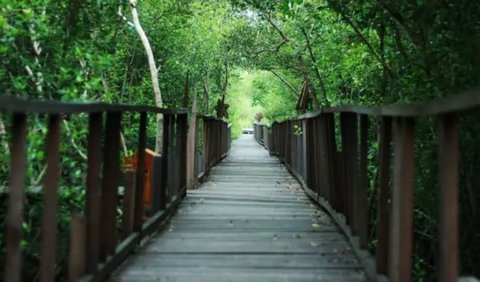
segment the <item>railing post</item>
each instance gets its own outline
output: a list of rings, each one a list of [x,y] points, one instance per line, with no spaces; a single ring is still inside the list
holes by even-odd
[[[143,200],[145,172],[145,155],[147,132],[146,134],[147,120],[147,112],[141,112],[140,117],[138,133],[137,158],[137,164],[135,192],[135,205],[134,228],[134,232],[141,232],[142,228],[144,212],[144,204]]]
[[[179,145],[180,153],[179,155],[180,167],[179,171],[180,175],[180,183],[179,188],[182,193],[180,196],[183,197],[186,195],[187,183],[187,173],[188,161],[187,156],[188,156],[187,152],[188,140],[188,118],[187,114],[183,114],[178,117],[177,122],[178,123],[177,128],[177,138],[180,138]]]
[[[161,209],[165,209],[167,205],[167,194],[169,173],[169,169],[168,167],[170,154],[168,152],[171,148],[170,140],[171,140],[170,133],[171,135],[171,115],[164,115],[163,128],[163,144],[162,161],[161,186],[159,200],[160,198],[159,207]]]
[[[458,123],[456,115],[446,115],[440,117],[439,134],[439,172],[440,194],[440,210],[439,233],[440,250],[438,280],[444,282],[458,280],[458,160],[459,156],[458,139]]]
[[[196,168],[197,160],[196,147],[198,135],[197,131],[198,129],[197,114],[194,112],[191,116],[190,122],[190,126],[188,127],[187,144],[186,159],[187,157],[186,166],[186,183],[187,189],[193,189],[195,185],[196,181],[196,173],[197,169]]]
[[[394,134],[394,172],[392,198],[391,224],[390,228],[389,249],[389,281],[396,282],[411,281],[412,248],[413,234],[413,197],[414,175],[414,144],[415,140],[414,123],[413,118],[395,118],[393,122]]]
[[[355,199],[355,212],[357,215],[357,228],[359,239],[359,244],[361,248],[366,249],[368,246],[368,187],[369,183],[368,178],[368,142],[369,120],[367,115],[360,115],[360,146],[359,173],[359,177],[358,179],[359,183],[357,187],[357,193]]]
[[[123,202],[123,210],[122,233],[122,238],[124,239],[130,235],[133,231],[134,218],[135,212],[135,205],[136,185],[135,180],[136,174],[136,170],[131,169],[127,169],[124,174],[125,189],[124,193]]]
[[[102,190],[101,221],[101,241],[100,256],[102,260],[105,260],[107,256],[114,253],[117,241],[116,218],[116,213],[118,197],[118,190],[120,174],[120,139],[121,113],[117,112],[108,112],[107,116],[105,134],[105,150],[103,172]]]
[[[100,211],[101,189],[101,181],[100,174],[103,152],[102,147],[103,115],[102,113],[92,113],[89,117],[88,151],[87,155],[88,161],[87,167],[86,208],[86,259],[85,264],[87,273],[94,274],[97,272],[100,252],[99,253],[100,243]]]
[[[326,133],[325,131],[326,141],[325,139],[328,154],[327,159],[328,178],[329,180],[328,184],[330,188],[329,190],[330,196],[330,200],[329,198],[330,203],[333,207],[337,208],[338,204],[338,197],[337,195],[338,191],[336,185],[336,180],[335,176],[336,164],[337,160],[336,155],[337,147],[336,149],[335,130],[334,115],[331,113],[325,113],[326,122],[325,120],[326,126]]]
[[[321,120],[319,116],[318,116],[313,119],[313,131],[314,135],[313,137],[314,149],[313,154],[314,159],[313,163],[314,167],[314,183],[315,185],[313,189],[317,192],[317,197],[325,197],[322,184],[323,179],[322,178],[322,169],[323,171],[321,156],[322,150],[325,148],[322,148],[321,140],[323,133],[321,130]]]
[[[335,166],[334,147],[332,149],[332,141],[331,139],[335,136],[331,136],[329,127],[330,127],[329,121],[330,117],[328,114],[321,114],[317,119],[317,131],[316,138],[318,138],[318,143],[317,148],[318,152],[315,157],[318,158],[319,165],[319,170],[317,173],[319,174],[318,183],[322,196],[333,206],[335,206],[334,196],[332,195],[335,193],[332,186],[333,182],[333,173],[332,168],[336,167]]]
[[[42,218],[42,234],[40,270],[40,281],[55,281],[55,270],[56,248],[51,246],[56,246],[57,242],[56,233],[57,235],[57,219],[58,184],[60,177],[60,148],[61,130],[60,125],[61,119],[59,115],[52,115],[49,119],[46,152],[47,152],[46,157],[47,169],[44,186],[44,206]]]
[[[70,237],[69,258],[68,277],[68,281],[73,282],[78,282],[85,273],[85,265],[88,260],[88,256],[86,254],[86,233],[85,235],[86,225],[85,218],[79,214],[73,214],[72,217],[70,226]]]
[[[160,210],[161,192],[160,190],[162,189],[161,183],[162,171],[162,157],[159,155],[155,155],[152,159],[151,179],[150,180],[151,182],[152,194],[151,215],[155,214],[156,212]]]
[[[315,173],[314,166],[315,156],[314,152],[316,147],[314,143],[315,134],[314,129],[313,122],[314,118],[309,118],[311,119],[306,119],[306,129],[305,133],[309,138],[305,138],[306,146],[306,170],[305,181],[308,187],[314,190],[315,184],[314,186]]]
[[[357,115],[353,113],[341,113],[341,122],[342,150],[344,161],[343,161],[345,172],[344,185],[346,196],[346,212],[347,224],[350,225],[353,234],[357,235],[358,231],[356,228],[354,203],[357,192],[358,176],[358,141],[357,128],[358,124]]]
[[[390,224],[389,211],[390,207],[389,202],[390,194],[391,154],[392,156],[391,147],[391,127],[392,121],[390,117],[383,117],[381,123],[379,136],[378,163],[379,163],[378,182],[379,187],[378,196],[377,235],[376,258],[377,272],[386,276],[388,268],[388,260],[389,232]]]
[[[27,123],[27,118],[25,114],[14,114],[13,118],[12,133],[11,153],[9,177],[9,192],[7,213],[6,220],[6,252],[5,281],[12,282],[21,282],[21,277],[22,261],[20,245],[22,237],[22,229],[25,180],[26,158],[26,145]]]

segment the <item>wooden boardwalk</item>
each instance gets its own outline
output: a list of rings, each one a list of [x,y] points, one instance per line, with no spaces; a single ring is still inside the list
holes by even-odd
[[[163,230],[156,235],[135,254],[130,257],[112,277],[112,281],[246,281],[250,282],[281,281],[366,281],[365,275],[345,237],[338,230],[327,215],[309,200],[297,182],[288,172],[277,158],[269,156],[267,151],[255,142],[252,136],[245,135],[233,143],[231,154],[223,162],[211,170],[208,180],[198,190],[190,191],[176,214]]]

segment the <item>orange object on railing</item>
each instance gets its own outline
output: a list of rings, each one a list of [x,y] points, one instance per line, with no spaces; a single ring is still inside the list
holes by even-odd
[[[153,194],[152,189],[152,176],[153,158],[160,155],[149,149],[145,149],[145,170],[144,181],[143,200],[146,207],[150,207],[152,203]],[[124,164],[125,168],[136,169],[138,168],[137,161],[137,157],[138,153],[130,156],[125,157]]]

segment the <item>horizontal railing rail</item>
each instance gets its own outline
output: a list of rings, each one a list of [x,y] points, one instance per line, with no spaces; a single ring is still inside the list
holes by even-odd
[[[291,120],[298,119],[311,118],[317,116],[322,113],[353,113],[374,116],[397,117],[416,117],[437,116],[441,115],[465,113],[480,107],[480,86],[466,91],[459,94],[444,98],[440,98],[433,101],[410,104],[396,104],[380,106],[368,106],[346,105],[322,108],[316,111],[310,112],[291,119]]]
[[[372,279],[386,276],[391,281],[412,281],[414,193],[415,161],[415,124],[421,117],[433,117],[438,123],[438,181],[440,198],[439,225],[438,271],[437,275],[438,281],[457,281],[459,265],[458,248],[458,221],[459,119],[461,115],[480,108],[480,96],[479,87],[461,95],[414,105],[400,105],[377,107],[343,106],[327,108],[287,120],[273,123],[270,127],[258,124],[254,125],[256,140],[268,148],[271,154],[277,154],[296,178],[300,181],[311,198],[327,209],[348,235],[359,254],[361,249],[367,249],[369,241],[369,208],[368,197],[369,183],[368,156],[372,141],[369,137],[369,132],[378,131],[378,151],[377,161],[374,165],[379,174],[374,189],[378,196],[375,237],[376,243],[375,262],[372,268],[367,255],[363,260]]]
[[[8,97],[0,97],[0,111],[11,120],[10,136],[11,140],[8,184],[7,213],[5,222],[6,230],[6,250],[5,281],[22,281],[22,235],[23,213],[25,203],[25,184],[27,161],[27,132],[31,126],[27,121],[29,116],[43,114],[48,116],[47,133],[45,149],[46,172],[43,183],[44,200],[41,227],[41,243],[39,277],[41,281],[54,281],[56,265],[57,225],[58,199],[61,165],[62,120],[65,115],[88,114],[88,132],[85,136],[87,147],[86,173],[84,213],[73,215],[71,219],[68,280],[75,281],[82,279],[88,281],[100,281],[109,275],[140,243],[143,238],[151,233],[172,214],[178,203],[186,194],[186,178],[188,113],[183,109],[162,109],[148,106],[114,105],[99,103],[76,103],[29,101]],[[122,118],[127,112],[138,120],[136,168],[123,169],[120,158],[122,149],[121,144]],[[145,179],[145,169],[148,115],[152,115],[155,122],[159,113],[163,115],[163,151],[152,158],[152,179]],[[144,202],[144,181],[151,181],[153,201],[147,212]],[[119,201],[119,187],[122,183],[124,187],[122,205]],[[118,210],[123,211],[119,217]]]
[[[185,109],[174,109],[160,108],[152,106],[140,105],[118,104],[113,104],[94,102],[88,102],[84,101],[72,102],[48,101],[37,100],[21,99],[11,96],[0,96],[0,111],[13,113],[46,114],[70,114],[83,113],[106,112],[144,112],[164,114],[186,114],[189,112]]]

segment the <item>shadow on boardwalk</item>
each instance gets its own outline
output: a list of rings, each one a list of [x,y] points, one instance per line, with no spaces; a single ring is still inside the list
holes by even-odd
[[[208,180],[196,190],[190,191],[169,224],[126,262],[111,278],[115,281],[245,281],[251,282],[277,281],[365,281],[365,275],[345,237],[341,234],[327,215],[309,200],[298,183],[275,157],[270,157],[267,151],[255,142],[252,136],[244,135],[233,143],[231,154],[221,163],[211,170]]]

